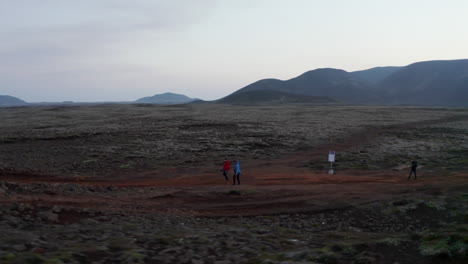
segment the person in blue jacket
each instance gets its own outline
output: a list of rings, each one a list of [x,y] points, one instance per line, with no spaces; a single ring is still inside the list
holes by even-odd
[[[241,171],[240,166],[240,162],[235,160],[233,161],[234,165],[235,163],[234,168],[233,185],[235,185],[236,179],[237,178],[238,185],[240,185],[240,175]]]

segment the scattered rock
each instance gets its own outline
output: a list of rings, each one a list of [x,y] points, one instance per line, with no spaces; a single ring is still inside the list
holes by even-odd
[[[308,255],[309,254],[308,250],[298,250],[300,251],[296,251],[290,252],[285,254],[286,258],[296,260],[300,260],[305,259]]]
[[[23,244],[16,244],[18,245],[13,245],[11,248],[17,251],[24,251],[28,248]]]
[[[168,254],[172,255],[180,252],[183,249],[180,247],[171,247],[173,248],[168,248],[159,252],[160,255],[164,255]]]
[[[192,258],[190,263],[193,264],[203,264],[206,263],[202,260],[198,259],[194,259]]]
[[[214,264],[230,264],[230,262],[226,260],[217,260],[219,261],[215,261]]]
[[[4,215],[3,218],[6,222],[9,225],[13,227],[18,227],[22,225],[23,224],[23,220],[17,217],[12,216],[8,215]]]
[[[31,249],[31,252],[37,254],[43,254],[47,251],[43,248],[39,247],[34,247],[36,248]]]
[[[55,213],[51,211],[42,211],[38,213],[38,216],[44,220],[51,222],[58,222],[58,215]]]
[[[52,211],[53,213],[57,213],[57,214],[61,212],[62,210],[62,208],[56,205],[52,207]]]

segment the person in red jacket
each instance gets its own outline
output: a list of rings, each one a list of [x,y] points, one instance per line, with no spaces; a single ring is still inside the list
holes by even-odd
[[[228,172],[230,169],[230,164],[228,160],[226,158],[224,161],[223,170],[222,168],[223,174],[224,178],[225,176],[226,182],[228,179]]]

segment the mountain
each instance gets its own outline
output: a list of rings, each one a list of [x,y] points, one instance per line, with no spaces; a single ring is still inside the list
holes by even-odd
[[[351,72],[351,73],[354,77],[359,78],[368,82],[372,84],[374,84],[386,78],[392,74],[404,67],[391,66],[387,66],[389,67],[377,67],[365,70]]]
[[[164,94],[159,94],[149,97],[144,97],[139,99],[134,102],[138,103],[142,103],[159,104],[179,104],[188,103],[198,99],[191,98],[184,95],[172,93],[162,93]]]
[[[26,105],[28,104],[24,101],[18,98],[12,96],[4,95],[0,95],[0,107],[13,106],[19,106]]]
[[[260,80],[244,87],[237,91],[217,101],[219,102],[234,103],[246,103],[257,100],[260,95],[269,100],[277,100],[284,95],[277,93],[283,93],[288,96],[295,95],[316,97],[331,98],[343,102],[359,104],[392,104],[427,105],[468,105],[468,59],[463,60],[431,61],[420,62],[401,67],[378,67],[362,71],[348,72],[343,70],[326,68],[309,71],[289,80],[267,79]],[[260,93],[256,94],[246,94],[253,91],[268,91],[268,95]],[[273,90],[277,94],[270,94]]]
[[[376,84],[377,87],[383,95],[382,102],[392,104],[444,105],[468,105],[468,59],[462,60],[428,61],[415,63],[402,68],[394,73],[385,78]]]
[[[218,100],[219,103],[240,104],[247,104],[270,103],[332,103],[337,101],[328,97],[312,96],[290,93],[272,90],[253,90],[251,91],[240,91]]]
[[[303,95],[318,97],[332,98],[335,100],[350,102],[363,103],[375,98],[374,89],[370,83],[354,76],[346,71],[337,69],[326,68],[309,71],[289,80],[284,81],[276,79],[264,79],[251,84],[241,89],[226,97],[219,100],[220,102],[239,101],[241,98],[235,99],[244,93],[252,91],[267,90],[281,92],[288,94]]]

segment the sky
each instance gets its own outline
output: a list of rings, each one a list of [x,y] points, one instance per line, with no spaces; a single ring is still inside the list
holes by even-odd
[[[378,66],[403,66],[419,61],[461,59],[468,59],[468,1],[462,0],[202,0],[0,0],[0,95],[16,96],[28,102],[63,101],[130,101],[146,96],[168,92],[184,94],[191,97],[212,100],[223,97],[251,83],[264,78],[290,79],[310,70],[321,68],[336,68],[348,71],[362,70]]]

